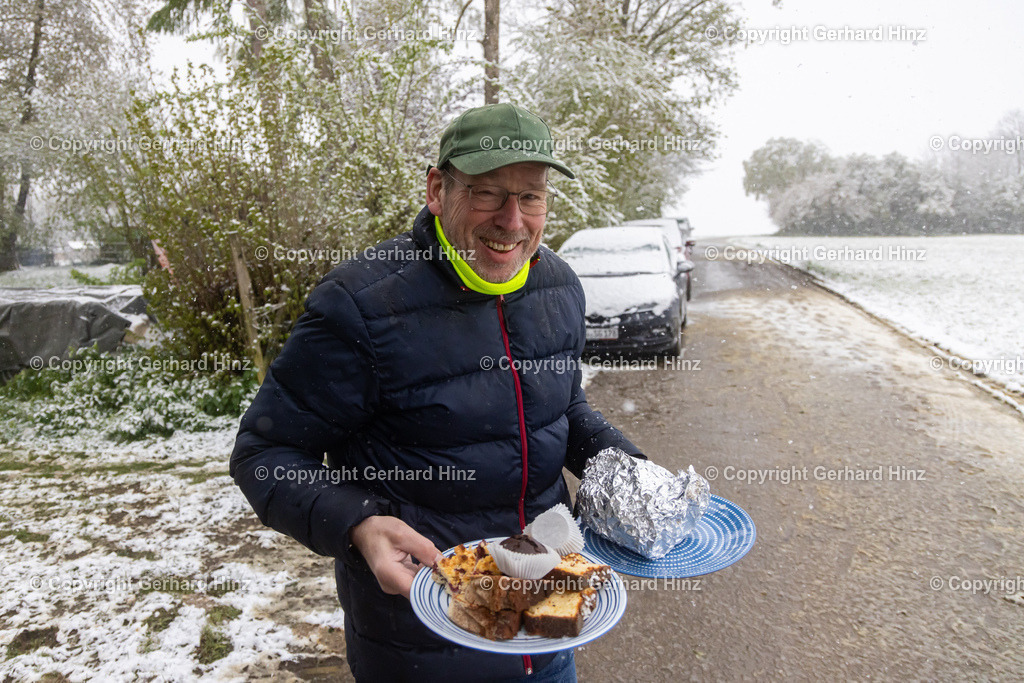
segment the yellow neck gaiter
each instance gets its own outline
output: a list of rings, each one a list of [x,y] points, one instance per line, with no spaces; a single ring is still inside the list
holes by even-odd
[[[457,274],[466,287],[477,292],[490,295],[508,294],[519,289],[526,283],[530,267],[529,261],[525,263],[518,273],[508,281],[503,283],[491,283],[481,278],[451,245],[444,234],[439,218],[435,216],[436,234],[446,257],[450,260]]]

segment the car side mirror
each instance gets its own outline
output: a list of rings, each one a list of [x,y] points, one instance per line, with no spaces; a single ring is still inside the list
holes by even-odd
[[[694,263],[688,260],[679,260],[676,265],[676,270],[677,274],[683,274],[692,271],[694,267]]]

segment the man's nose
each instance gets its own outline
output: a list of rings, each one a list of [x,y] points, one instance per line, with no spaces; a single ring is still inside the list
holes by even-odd
[[[519,195],[509,194],[504,205],[498,210],[494,221],[496,225],[510,231],[518,231],[522,229],[523,225],[523,215],[519,207]]]

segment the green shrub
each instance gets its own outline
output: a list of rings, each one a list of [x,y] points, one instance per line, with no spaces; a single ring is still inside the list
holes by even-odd
[[[160,351],[130,347],[117,354],[102,354],[93,349],[80,350],[66,362],[39,370],[24,370],[0,389],[0,412],[8,432],[0,438],[13,439],[30,427],[43,434],[56,437],[71,436],[82,430],[97,430],[114,441],[135,441],[150,435],[168,436],[179,430],[202,431],[216,427],[217,416],[239,415],[252,399],[256,389],[255,371],[236,373],[210,370],[217,367],[212,358],[181,359]]]

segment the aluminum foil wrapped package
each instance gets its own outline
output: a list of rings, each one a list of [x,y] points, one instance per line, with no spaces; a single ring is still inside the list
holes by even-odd
[[[675,475],[653,462],[634,458],[617,448],[606,448],[588,462],[577,496],[577,511],[583,523],[593,531],[618,544],[651,559],[661,558],[690,535],[709,505],[710,489],[708,482],[691,467]]]

